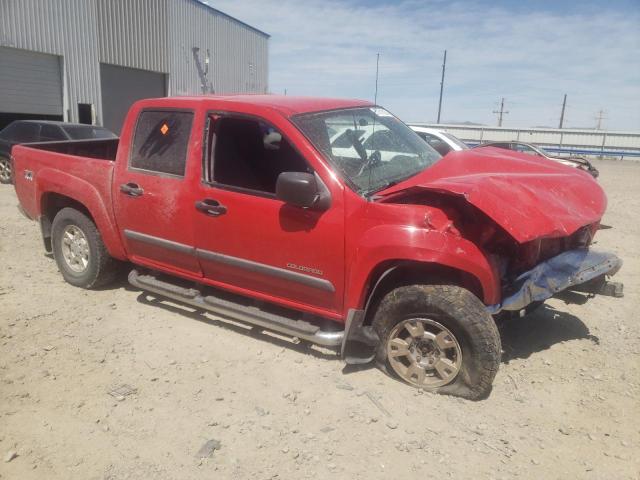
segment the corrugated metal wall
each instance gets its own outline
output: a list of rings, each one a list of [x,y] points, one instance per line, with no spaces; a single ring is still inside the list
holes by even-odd
[[[207,91],[218,93],[266,93],[268,86],[268,61],[267,36],[206,6],[190,0],[175,0],[168,3],[169,26],[168,47],[170,52],[169,69],[173,74],[169,76],[169,95],[182,95],[202,92],[202,83],[198,71],[193,49],[198,48],[197,56],[203,70],[208,49],[210,58],[209,71],[206,77]]]
[[[164,73],[168,73],[167,36],[167,0],[97,0],[99,57],[100,62],[110,64]]]
[[[99,64],[106,63],[168,74],[168,95],[198,94],[202,92],[202,81],[193,52],[194,47],[199,49],[198,58],[203,69],[207,50],[210,56],[209,71],[206,77],[207,91],[218,93],[265,93],[268,88],[268,35],[224,14],[193,0],[0,0],[0,45],[58,55],[62,56],[65,109],[65,120],[77,121],[77,103],[91,103],[96,106],[98,121],[102,119]]]
[[[98,60],[98,43],[95,0],[70,0],[58,1],[36,0],[0,0],[0,45],[58,55],[62,55],[65,117],[71,121],[77,121],[77,113],[76,104],[81,103],[93,103],[100,113],[101,108]]]

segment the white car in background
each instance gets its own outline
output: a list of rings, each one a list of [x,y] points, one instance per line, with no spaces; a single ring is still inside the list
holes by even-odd
[[[361,158],[353,142],[359,142],[364,150],[369,155],[375,151],[379,151],[381,156],[380,161],[389,161],[396,156],[401,155],[413,156],[411,146],[398,143],[398,139],[396,135],[384,125],[380,124],[374,125],[358,125],[355,127],[346,127],[338,130],[330,139],[330,144],[333,154],[338,157],[355,158]]]
[[[433,148],[439,153],[444,156],[451,151],[460,151],[469,149],[469,147],[461,140],[449,133],[437,129],[412,125],[408,126],[415,132]]]

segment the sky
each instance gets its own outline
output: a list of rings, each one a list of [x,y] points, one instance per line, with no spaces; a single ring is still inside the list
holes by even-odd
[[[491,0],[487,1],[404,0],[392,2],[373,0],[207,0],[210,5],[269,34],[269,91],[297,95],[328,96],[374,100],[376,55],[380,54],[377,102],[407,122],[435,122],[437,114],[443,51],[447,49],[447,65],[441,119],[442,123],[469,122],[496,126],[500,99],[505,98],[504,127],[558,126],[563,96],[568,94],[564,128],[595,128],[599,111],[603,110],[601,127],[610,130],[640,131],[640,0],[526,1]]]

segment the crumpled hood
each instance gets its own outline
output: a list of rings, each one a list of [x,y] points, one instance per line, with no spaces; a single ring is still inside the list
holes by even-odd
[[[588,173],[553,161],[507,151],[497,148],[486,147],[482,149],[449,153],[435,164],[416,176],[380,192],[379,196],[386,197],[381,201],[389,201],[398,194],[413,193],[424,190],[462,196],[470,203],[485,213],[520,243],[543,237],[558,237],[570,235],[583,226],[600,221],[606,207],[606,197],[601,187]]]

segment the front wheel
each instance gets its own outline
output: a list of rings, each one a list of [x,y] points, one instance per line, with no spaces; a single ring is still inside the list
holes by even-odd
[[[64,279],[69,283],[75,286],[88,289],[102,286],[112,281],[117,275],[119,263],[110,256],[92,219],[83,213],[73,208],[64,208],[58,212],[53,221],[52,228],[52,242],[54,258]]]
[[[454,395],[473,400],[485,398],[490,393],[493,380],[498,370],[501,356],[501,344],[497,327],[481,301],[467,290],[456,286],[442,285],[414,285],[397,288],[383,298],[374,316],[373,325],[381,339],[377,354],[378,364],[387,372],[393,374],[412,386],[439,393]]]
[[[0,184],[8,184],[12,183],[12,168],[10,159],[4,156],[0,156]]]

